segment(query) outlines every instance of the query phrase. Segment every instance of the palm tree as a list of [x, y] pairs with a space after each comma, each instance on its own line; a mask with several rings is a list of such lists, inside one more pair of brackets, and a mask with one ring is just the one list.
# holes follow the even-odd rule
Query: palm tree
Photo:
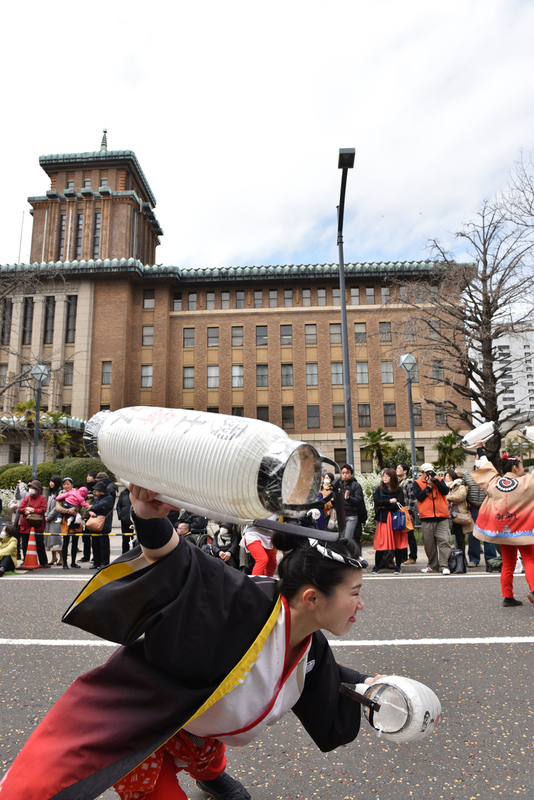
[[380, 470], [384, 469], [384, 460], [392, 453], [392, 446], [390, 443], [394, 442], [394, 438], [381, 427], [374, 430], [369, 431], [361, 437], [361, 441], [366, 443], [362, 449], [364, 455], [371, 458], [374, 466], [376, 460]]
[[57, 461], [58, 453], [61, 457], [65, 457], [70, 452], [71, 436], [69, 431], [65, 424], [65, 412], [49, 412], [42, 417], [43, 432], [43, 436], [53, 454], [53, 462]]
[[436, 467], [441, 470], [455, 469], [456, 466], [460, 466], [465, 462], [467, 455], [460, 444], [461, 438], [460, 429], [456, 429], [442, 436], [437, 440], [436, 447], [438, 454], [436, 461]]

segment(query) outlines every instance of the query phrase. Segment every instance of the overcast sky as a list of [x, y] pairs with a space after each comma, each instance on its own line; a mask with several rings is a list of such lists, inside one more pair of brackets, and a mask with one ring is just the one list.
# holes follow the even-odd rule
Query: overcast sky
[[482, 201], [503, 187], [520, 152], [532, 152], [534, 127], [534, 3], [517, 0], [321, 0], [135, 0], [85, 3], [33, 0], [2, 5], [2, 169], [0, 263], [17, 262], [23, 217], [21, 261], [28, 260], [32, 222], [26, 197], [45, 194], [50, 182], [37, 163], [41, 154], [99, 150], [103, 127], [108, 128], [108, 148], [134, 150], [157, 200], [156, 215], [164, 231], [156, 262], [187, 267], [337, 262], [336, 217], [341, 174], [336, 165], [339, 147], [356, 147], [356, 163], [348, 178], [344, 232], [346, 261], [424, 260], [429, 237], [445, 239], [475, 214]]

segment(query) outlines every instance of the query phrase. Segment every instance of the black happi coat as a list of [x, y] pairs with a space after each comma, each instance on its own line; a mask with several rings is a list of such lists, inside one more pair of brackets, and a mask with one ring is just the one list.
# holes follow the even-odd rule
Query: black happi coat
[[[26, 743], [4, 779], [0, 793], [3, 800], [92, 800], [129, 772], [184, 726], [201, 707], [228, 692], [256, 656], [279, 613], [279, 599], [275, 597], [275, 581], [264, 577], [255, 580], [213, 558], [185, 541], [157, 564], [148, 565], [138, 547], [95, 576], [64, 615], [63, 621], [123, 645], [101, 666], [79, 677], [57, 702]], [[303, 692], [293, 710], [317, 745], [325, 752], [355, 739], [360, 725], [360, 706], [339, 692], [341, 682], [360, 683], [366, 676], [337, 664], [324, 634], [315, 632], [308, 658], [308, 671]]]

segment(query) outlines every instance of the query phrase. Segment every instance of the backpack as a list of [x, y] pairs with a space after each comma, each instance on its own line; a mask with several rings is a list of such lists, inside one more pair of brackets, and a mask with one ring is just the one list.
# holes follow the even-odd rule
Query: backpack
[[452, 548], [449, 557], [448, 562], [448, 566], [450, 570], [451, 574], [463, 574], [467, 572], [467, 567], [466, 560], [464, 552], [460, 549], [456, 548]]

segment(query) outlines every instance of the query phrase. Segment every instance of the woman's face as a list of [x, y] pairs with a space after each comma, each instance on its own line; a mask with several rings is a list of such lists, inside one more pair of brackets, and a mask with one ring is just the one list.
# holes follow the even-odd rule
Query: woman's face
[[71, 491], [73, 487], [73, 483], [70, 481], [64, 481], [62, 485], [63, 491], [66, 492]]
[[391, 481], [391, 478], [389, 474], [387, 473], [383, 473], [382, 476], [382, 481], [385, 485], [389, 485]]
[[336, 636], [341, 636], [347, 633], [355, 622], [357, 612], [365, 607], [360, 595], [362, 584], [362, 570], [353, 568], [348, 570], [344, 581], [336, 586], [334, 593], [328, 597], [321, 592], [317, 590], [317, 620], [320, 628], [326, 630]]
[[444, 479], [446, 483], [451, 483], [453, 479], [449, 472], [446, 472], [444, 476]]

